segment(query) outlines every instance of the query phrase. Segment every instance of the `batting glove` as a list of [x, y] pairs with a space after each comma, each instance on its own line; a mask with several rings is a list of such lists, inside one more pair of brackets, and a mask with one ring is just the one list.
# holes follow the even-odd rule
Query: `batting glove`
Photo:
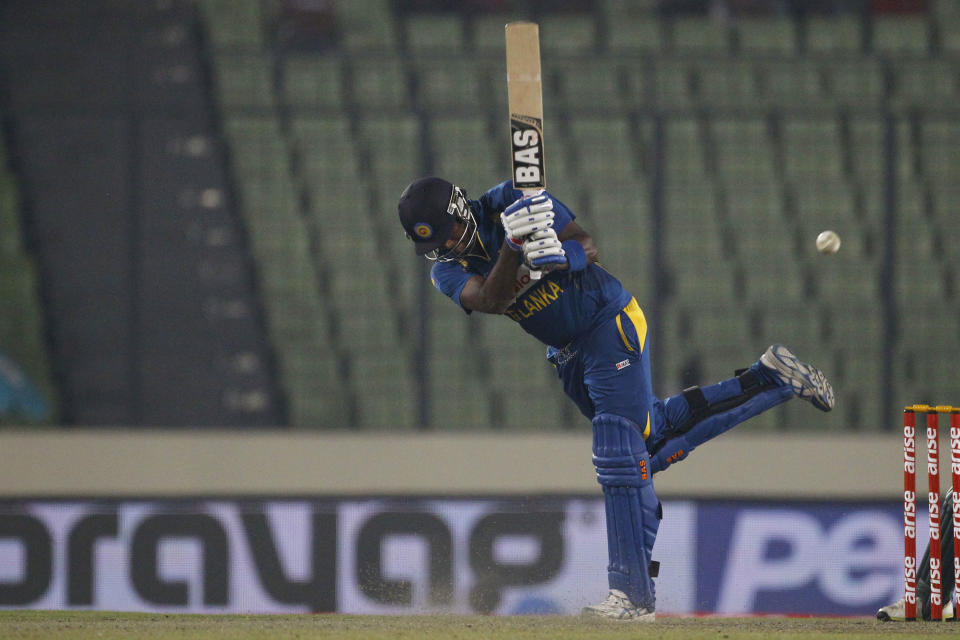
[[524, 262], [533, 269], [543, 269], [547, 270], [561, 266], [566, 265], [568, 261], [561, 243], [554, 228], [549, 227], [531, 234], [523, 244]]
[[552, 201], [545, 193], [531, 197], [521, 198], [509, 206], [501, 215], [501, 221], [510, 247], [516, 251], [522, 251], [524, 241], [530, 234], [551, 227], [553, 223], [554, 214]]

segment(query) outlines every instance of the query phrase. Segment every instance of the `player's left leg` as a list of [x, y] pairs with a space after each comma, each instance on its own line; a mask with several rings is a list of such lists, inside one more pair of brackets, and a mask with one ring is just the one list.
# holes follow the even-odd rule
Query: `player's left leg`
[[[565, 383], [565, 388], [578, 404], [593, 411], [593, 460], [604, 496], [608, 539], [608, 571], [609, 595], [604, 602], [583, 609], [584, 615], [642, 622], [655, 620], [655, 595], [652, 556], [662, 511], [654, 489], [649, 457], [645, 442], [651, 430], [650, 411], [654, 400], [650, 375], [646, 321], [636, 301], [632, 301], [617, 316], [576, 341], [574, 346], [580, 368], [579, 393], [572, 394]], [[567, 367], [560, 367], [561, 375], [572, 370]]]
[[790, 350], [780, 345], [772, 345], [757, 361], [744, 370], [738, 371], [736, 377], [705, 387], [693, 387], [662, 402], [662, 419], [665, 423], [654, 443], [649, 443], [653, 473], [664, 470], [670, 465], [686, 458], [693, 449], [739, 424], [795, 396], [809, 400], [821, 410], [828, 411], [832, 408], [834, 400], [832, 387], [819, 369], [798, 360]]
[[650, 560], [661, 516], [660, 505], [654, 490], [641, 428], [629, 419], [611, 414], [601, 413], [593, 419], [593, 460], [605, 500], [609, 560], [608, 569], [609, 596], [603, 603], [587, 607], [583, 611], [584, 615], [617, 619], [642, 621], [655, 619], [655, 591], [650, 569]]

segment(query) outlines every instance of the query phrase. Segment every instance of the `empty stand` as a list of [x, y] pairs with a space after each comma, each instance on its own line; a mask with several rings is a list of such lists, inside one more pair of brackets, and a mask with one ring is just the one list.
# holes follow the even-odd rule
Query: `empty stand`
[[[11, 174], [0, 173], [0, 212], [5, 227], [18, 224], [9, 202], [18, 187], [31, 196], [33, 247], [0, 237], [4, 293], [26, 295], [39, 283], [56, 321], [32, 338], [41, 352], [46, 331], [69, 405], [84, 397], [77, 421], [137, 421], [121, 400], [145, 393], [144, 379], [131, 376], [132, 362], [149, 362], [155, 378], [178, 379], [207, 361], [237, 362], [247, 349], [230, 350], [210, 336], [247, 346], [266, 366], [224, 395], [213, 374], [196, 385], [196, 407], [215, 395], [243, 407], [250, 387], [263, 390], [268, 401], [257, 417], [280, 422], [282, 398], [288, 423], [305, 428], [568, 429], [587, 424], [562, 396], [542, 347], [506, 319], [462, 312], [431, 286], [428, 270], [396, 225], [396, 199], [410, 180], [429, 173], [449, 178], [475, 197], [507, 177], [504, 23], [531, 19], [541, 24], [548, 187], [599, 241], [602, 263], [624, 281], [659, 325], [652, 328], [658, 392], [712, 382], [753, 361], [770, 342], [782, 341], [824, 368], [838, 386], [838, 411], [824, 418], [793, 402], [746, 427], [758, 431], [842, 428], [879, 431], [899, 394], [947, 394], [949, 350], [955, 350], [960, 241], [955, 232], [960, 129], [956, 122], [960, 12], [952, 1], [931, 2], [928, 13], [892, 17], [855, 12], [718, 16], [670, 11], [656, 2], [525, 3], [492, 12], [377, 0], [331, 3], [336, 34], [321, 51], [288, 51], [278, 44], [273, 4], [254, 0], [171, 3], [201, 37], [170, 48], [132, 28], [91, 45], [89, 58], [69, 59], [70, 47], [102, 32], [97, 25], [53, 21], [59, 43], [31, 44], [39, 29], [2, 27], [6, 92], [26, 170], [11, 190]], [[154, 316], [191, 328], [189, 309], [203, 301], [247, 311], [246, 325], [195, 326], [181, 341], [150, 333]], [[121, 82], [130, 50], [135, 62], [160, 60], [192, 70]], [[178, 238], [202, 223], [203, 230], [238, 242], [168, 250], [152, 240]], [[146, 284], [168, 293], [188, 270], [197, 281], [179, 287], [183, 305], [141, 299]], [[844, 247], [834, 257], [815, 254], [814, 237], [828, 227], [841, 233]], [[64, 239], [64, 201], [85, 202], [84, 223]], [[63, 87], [71, 75], [91, 90], [76, 98], [82, 113], [50, 108], [74, 98]], [[44, 319], [37, 303], [23, 318], [2, 320], [6, 334]], [[240, 305], [207, 300], [203, 279]], [[179, 211], [184, 194], [161, 185], [189, 184], [193, 209]], [[207, 336], [210, 352], [182, 353], [196, 335]], [[104, 356], [91, 346], [109, 338], [117, 347]], [[90, 295], [109, 296], [113, 305], [93, 306]], [[160, 417], [163, 398], [142, 403]], [[108, 25], [131, 26], [122, 14]], [[161, 347], [178, 344], [179, 359]], [[131, 312], [151, 316], [131, 324]], [[125, 104], [122, 115], [102, 109]], [[183, 109], [191, 126], [177, 124]], [[32, 80], [41, 69], [49, 82]]]

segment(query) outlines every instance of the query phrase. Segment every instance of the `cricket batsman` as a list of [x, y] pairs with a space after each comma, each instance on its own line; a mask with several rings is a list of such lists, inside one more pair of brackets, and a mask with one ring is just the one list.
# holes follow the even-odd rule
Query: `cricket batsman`
[[[652, 394], [650, 344], [647, 320], [637, 301], [597, 260], [598, 248], [592, 237], [576, 223], [573, 212], [547, 192], [525, 198], [508, 180], [470, 200], [462, 188], [436, 176], [414, 180], [399, 197], [399, 219], [417, 254], [434, 262], [430, 275], [436, 288], [464, 310], [506, 316], [544, 344], [565, 393], [593, 424], [593, 462], [605, 501], [608, 553], [608, 596], [603, 602], [584, 608], [583, 615], [642, 622], [655, 620], [655, 577], [658, 565], [652, 559], [662, 509], [654, 489], [653, 475], [688, 456], [697, 446], [742, 422], [792, 398], [800, 396], [824, 412], [834, 408], [834, 390], [820, 370], [802, 362], [782, 344], [769, 347], [758, 360], [729, 379], [706, 387], [692, 387], [662, 401]], [[541, 271], [543, 278], [531, 279], [530, 270]]]

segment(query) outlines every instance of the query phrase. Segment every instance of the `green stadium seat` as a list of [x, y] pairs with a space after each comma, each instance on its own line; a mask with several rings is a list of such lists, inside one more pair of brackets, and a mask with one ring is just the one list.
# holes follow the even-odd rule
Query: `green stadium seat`
[[471, 22], [472, 44], [471, 50], [483, 55], [497, 60], [501, 65], [505, 65], [505, 25], [517, 18], [512, 14], [489, 13], [484, 12], [472, 16]]
[[584, 181], [595, 184], [602, 181], [614, 188], [618, 188], [635, 180], [641, 175], [637, 160], [636, 149], [629, 123], [625, 117], [607, 117], [603, 118], [582, 118], [572, 119], [569, 123], [570, 141], [579, 158], [579, 174]]
[[409, 91], [410, 83], [404, 63], [397, 59], [375, 59], [357, 58], [352, 61], [352, 87], [355, 105], [362, 110], [393, 109], [406, 109], [409, 105]]
[[505, 318], [481, 318], [479, 313], [468, 316], [439, 291], [431, 290], [427, 296], [425, 310], [429, 317], [428, 388], [431, 427], [441, 430], [489, 429], [494, 426], [491, 419], [492, 406], [489, 383], [482, 374], [481, 365], [489, 361], [489, 355], [478, 338], [485, 320], [508, 322]]
[[[735, 287], [733, 267], [724, 248], [723, 232], [719, 224], [716, 189], [710, 182], [699, 180], [691, 183], [668, 184], [664, 194], [664, 259], [671, 276], [672, 284], [671, 289], [679, 301], [698, 300], [710, 305], [731, 304], [739, 294]], [[703, 274], [710, 274], [709, 279]]]
[[677, 188], [668, 190], [665, 200], [666, 209], [663, 221], [664, 249], [667, 260], [672, 263], [685, 261], [692, 256], [707, 261], [719, 261], [723, 259], [725, 252], [723, 248], [723, 233], [718, 221], [716, 202], [713, 189], [697, 188], [691, 189]]
[[[768, 304], [766, 300], [757, 304], [757, 314], [760, 320], [753, 337], [757, 345], [769, 345], [775, 343], [787, 344], [796, 354], [811, 354], [822, 346], [824, 330], [822, 319], [815, 313], [811, 313], [811, 308], [808, 302], [783, 300], [775, 304]], [[801, 357], [813, 357], [805, 355]]]
[[754, 108], [759, 104], [761, 94], [758, 84], [758, 75], [754, 64], [746, 60], [713, 58], [694, 64], [699, 86], [699, 102], [701, 106], [709, 108], [741, 107]]
[[[485, 316], [479, 324], [480, 331], [476, 332], [482, 346], [491, 354], [496, 354], [495, 374], [490, 381], [496, 388], [516, 388], [517, 380], [523, 380], [534, 389], [546, 389], [552, 387], [556, 376], [553, 368], [546, 359], [546, 347], [531, 338], [517, 323], [505, 318]], [[510, 345], [509, 349], [503, 349], [504, 345]]]
[[406, 41], [408, 50], [414, 54], [427, 53], [434, 53], [445, 58], [463, 52], [465, 40], [464, 24], [458, 13], [440, 15], [422, 14], [412, 14], [406, 18]]
[[493, 423], [491, 414], [492, 404], [490, 393], [471, 378], [464, 376], [461, 371], [452, 370], [443, 376], [431, 375], [430, 398], [430, 423], [433, 428], [442, 431], [485, 431], [501, 426]]
[[396, 51], [398, 44], [398, 27], [391, 0], [364, 0], [360, 2], [337, 2], [332, 5], [343, 34], [342, 39], [343, 47], [352, 52], [385, 51]]
[[[529, 431], [544, 432], [561, 430], [567, 425], [562, 409], [570, 400], [563, 396], [558, 383], [557, 390], [546, 389], [531, 393], [518, 392], [515, 384], [503, 389], [497, 389], [497, 409], [504, 423], [496, 425], [514, 431]], [[587, 418], [581, 417], [584, 424], [589, 425]]]
[[[498, 117], [503, 118], [505, 123], [508, 116], [506, 75], [505, 62], [501, 51], [501, 55], [487, 58], [481, 58], [474, 61], [477, 66], [477, 80], [480, 84], [481, 100], [479, 107]], [[550, 95], [556, 90], [552, 78], [548, 78], [548, 86], [544, 87], [545, 95]]]
[[677, 53], [686, 53], [709, 54], [715, 55], [728, 53], [730, 48], [730, 30], [726, 21], [721, 19], [693, 17], [681, 17], [673, 20], [672, 27], [673, 48]]
[[[928, 216], [926, 196], [923, 187], [915, 182], [907, 181], [897, 181], [895, 195], [894, 214], [897, 219], [903, 219], [924, 218]], [[883, 224], [887, 213], [888, 204], [885, 185], [876, 183], [872, 188], [862, 187], [861, 192], [861, 198], [863, 206], [863, 217], [867, 224]]]
[[911, 55], [926, 55], [930, 49], [930, 25], [925, 15], [901, 15], [886, 16], [878, 15], [873, 16], [872, 32], [873, 49], [876, 53], [894, 56]]
[[830, 181], [840, 179], [844, 174], [843, 153], [838, 122], [833, 118], [796, 118], [787, 120], [783, 123], [783, 147], [786, 176], [791, 180], [801, 181], [818, 180]]
[[955, 185], [934, 185], [931, 189], [931, 204], [933, 216], [933, 222], [936, 226], [935, 232], [940, 240], [943, 248], [945, 264], [949, 271], [953, 273], [960, 273], [960, 228], [955, 224], [957, 213], [960, 209], [960, 192]]
[[610, 51], [615, 54], [652, 53], [662, 51], [664, 41], [661, 21], [646, 15], [634, 16], [620, 16], [615, 14], [608, 17], [607, 28], [608, 32], [607, 43]]
[[665, 110], [690, 108], [694, 103], [692, 87], [692, 75], [688, 65], [680, 61], [667, 58], [661, 58], [655, 63], [653, 88], [655, 93], [656, 106]]
[[559, 55], [583, 55], [592, 53], [596, 47], [596, 35], [597, 25], [592, 13], [559, 13], [544, 15], [540, 20], [540, 31], [542, 55], [546, 56]]
[[[546, 178], [548, 190], [565, 202], [575, 196], [580, 187], [581, 177], [575, 155], [576, 148], [561, 123], [546, 124], [546, 132], [547, 140], [543, 150], [546, 163]], [[504, 160], [504, 178], [509, 177], [509, 149], [505, 144], [502, 152]], [[553, 190], [556, 185], [562, 185], [562, 189]]]
[[838, 106], [861, 107], [881, 107], [886, 94], [886, 83], [880, 62], [873, 58], [840, 58], [821, 63], [827, 80], [828, 93]]
[[345, 106], [342, 60], [338, 57], [323, 57], [302, 55], [286, 59], [283, 64], [283, 95], [285, 104], [290, 107], [308, 109], [323, 109], [340, 110]]
[[707, 174], [706, 155], [700, 123], [694, 118], [677, 118], [666, 119], [664, 130], [664, 137], [665, 169], [668, 180], [677, 180], [681, 181], [698, 180]]
[[689, 332], [687, 338], [697, 344], [700, 351], [709, 359], [718, 358], [716, 367], [708, 366], [700, 380], [706, 384], [729, 377], [733, 368], [744, 366], [757, 357], [749, 347], [752, 340], [749, 324], [745, 313], [736, 311], [733, 307], [713, 307], [706, 305], [699, 309], [693, 307], [687, 317]]
[[213, 55], [213, 71], [216, 93], [222, 109], [252, 108], [269, 109], [273, 107], [275, 102], [273, 86], [273, 76], [269, 60], [263, 55], [224, 53]]
[[930, 15], [938, 22], [948, 22], [960, 20], [960, 6], [953, 0], [931, 0], [928, 2]]
[[941, 0], [941, 4], [936, 10], [938, 13], [934, 20], [939, 37], [941, 52], [948, 54], [956, 54], [960, 49], [960, 11], [957, 10], [959, 6], [952, 0]]
[[946, 302], [942, 296], [924, 297], [913, 294], [900, 297], [897, 313], [899, 329], [897, 343], [895, 347], [894, 380], [895, 388], [911, 393], [911, 397], [920, 398], [933, 403], [950, 402], [940, 398], [952, 398], [956, 393], [956, 368], [955, 355], [960, 345], [956, 329], [956, 305]]
[[545, 95], [554, 94], [549, 99], [556, 98], [558, 106], [568, 108], [577, 113], [595, 111], [599, 101], [605, 109], [617, 110], [624, 106], [621, 89], [620, 66], [613, 60], [588, 58], [573, 61], [564, 59], [545, 63], [545, 67], [557, 81], [556, 86], [545, 85]]
[[[554, 368], [545, 358], [545, 347], [525, 334], [519, 326], [502, 318], [486, 318], [484, 325], [484, 336], [487, 352], [496, 354], [495, 374], [491, 376], [491, 390], [496, 401], [495, 410], [500, 421], [495, 425], [511, 430], [558, 430], [564, 426], [563, 405], [569, 401], [564, 396]], [[507, 343], [512, 347], [506, 351], [500, 347]], [[523, 392], [519, 392], [518, 381], [522, 381]]]
[[299, 152], [299, 160], [302, 171], [309, 181], [315, 184], [330, 185], [343, 182], [355, 185], [359, 180], [359, 161], [356, 154], [357, 146], [352, 137], [349, 120], [343, 116], [321, 118], [297, 117], [292, 121], [291, 130], [295, 146]]
[[717, 174], [726, 183], [736, 185], [740, 180], [771, 181], [775, 178], [776, 163], [771, 137], [766, 119], [761, 117], [730, 119], [715, 117], [710, 123]]
[[[886, 121], [870, 116], [853, 118], [849, 124], [850, 134], [850, 157], [854, 177], [861, 183], [873, 186], [885, 179], [887, 169], [886, 132]], [[895, 125], [896, 164], [895, 169], [899, 181], [910, 177], [913, 171], [912, 146], [910, 124], [901, 118]]]
[[726, 197], [728, 222], [734, 229], [749, 229], [749, 233], [736, 233], [735, 245], [739, 262], [742, 266], [747, 294], [751, 300], [762, 301], [778, 300], [782, 301], [799, 300], [803, 293], [803, 281], [795, 260], [791, 259], [793, 252], [793, 236], [784, 211], [784, 195], [777, 182], [738, 183], [727, 190]]
[[390, 350], [396, 345], [399, 335], [395, 318], [385, 297], [386, 288], [381, 278], [353, 274], [344, 269], [340, 269], [330, 277], [330, 288], [334, 295], [341, 295], [342, 299], [336, 301], [339, 314], [339, 332], [340, 344], [355, 354], [367, 351]]
[[897, 107], [918, 108], [948, 108], [956, 105], [959, 95], [955, 66], [951, 61], [943, 60], [898, 61], [891, 64], [894, 79], [890, 103]]
[[418, 103], [426, 109], [434, 113], [445, 113], [465, 111], [479, 112], [483, 99], [478, 66], [469, 58], [436, 58], [432, 57], [412, 60], [418, 80]]
[[863, 25], [860, 19], [855, 17], [837, 17], [817, 16], [808, 19], [805, 26], [806, 36], [806, 48], [808, 53], [820, 54], [859, 53], [863, 51]]
[[[437, 117], [430, 122], [430, 146], [434, 172], [478, 195], [480, 191], [500, 182], [509, 171], [506, 163], [509, 157], [505, 147], [501, 154], [496, 152], [499, 147], [494, 147], [493, 142], [502, 138], [492, 136], [485, 119], [480, 117]], [[464, 149], [468, 149], [471, 153], [463, 153]]]
[[390, 201], [399, 196], [403, 188], [413, 180], [416, 169], [421, 163], [423, 133], [420, 122], [415, 116], [408, 114], [393, 116], [370, 116], [361, 120], [358, 132], [358, 141], [361, 147], [370, 157], [375, 177], [374, 188], [383, 189], [390, 194]]
[[602, 188], [589, 191], [589, 209], [576, 211], [579, 217], [578, 222], [594, 235], [600, 249], [601, 261], [605, 269], [613, 273], [638, 300], [645, 301], [652, 299], [654, 281], [653, 276], [653, 230], [650, 211], [650, 196], [642, 181], [626, 182], [615, 188]]
[[742, 181], [727, 186], [725, 197], [728, 222], [736, 229], [750, 229], [751, 233], [738, 233], [736, 238], [738, 247], [749, 249], [749, 253], [760, 252], [769, 252], [774, 256], [789, 255], [789, 243], [784, 240], [782, 234], [788, 227], [785, 212], [785, 195], [779, 182], [761, 181]]
[[935, 184], [950, 184], [955, 182], [960, 168], [960, 124], [954, 119], [942, 119], [931, 117], [924, 120], [921, 125], [920, 138], [920, 149], [924, 176]]
[[418, 395], [412, 374], [412, 369], [404, 352], [398, 348], [357, 350], [350, 355], [351, 379], [354, 383], [354, 392], [357, 399], [358, 427], [391, 431], [410, 429], [417, 424], [419, 410]]
[[739, 47], [743, 53], [752, 55], [756, 54], [763, 55], [773, 54], [787, 56], [793, 56], [797, 50], [797, 41], [796, 24], [793, 19], [786, 17], [753, 18], [749, 17], [744, 17], [735, 22], [735, 32], [739, 38]]
[[763, 103], [771, 107], [788, 108], [817, 108], [829, 103], [823, 74], [819, 64], [809, 60], [793, 60], [786, 61], [772, 61], [760, 65], [763, 91]]
[[[838, 395], [838, 405], [833, 411], [844, 420], [840, 427], [858, 431], [889, 431], [889, 416], [882, 415], [883, 399], [881, 372], [888, 368], [881, 354], [882, 326], [870, 321], [879, 317], [879, 309], [875, 307], [859, 307], [851, 314], [853, 322], [841, 323], [842, 315], [830, 319], [833, 324], [846, 324], [850, 328], [842, 333], [836, 333], [833, 342], [837, 349], [833, 372], [829, 374]], [[898, 383], [895, 388], [903, 389]]]
[[953, 359], [938, 347], [919, 348], [911, 346], [898, 346], [894, 353], [893, 379], [892, 384], [900, 397], [925, 399], [932, 403], [938, 402], [940, 398], [953, 398], [957, 394], [954, 378], [956, 366]]

